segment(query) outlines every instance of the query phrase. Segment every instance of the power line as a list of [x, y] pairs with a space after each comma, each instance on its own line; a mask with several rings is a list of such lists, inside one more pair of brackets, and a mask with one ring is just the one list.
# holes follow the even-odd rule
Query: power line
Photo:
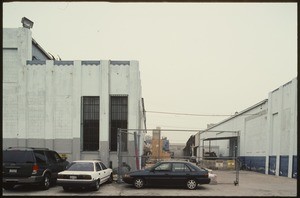
[[165, 114], [178, 115], [193, 116], [208, 116], [206, 117], [211, 116], [223, 116], [221, 117], [230, 116], [234, 116], [232, 115], [228, 115], [212, 114], [198, 114], [182, 113], [168, 112], [152, 111], [146, 111], [146, 113], [150, 113]]
[[[208, 116], [215, 117], [223, 117], [234, 116], [238, 114], [238, 112], [237, 112], [234, 114], [198, 114], [182, 113], [169, 112], [153, 111], [146, 111], [146, 113], [152, 113], [163, 114], [176, 115], [191, 116], [197, 116], [210, 117]], [[254, 115], [258, 115], [258, 113], [254, 114], [241, 114], [244, 116]]]

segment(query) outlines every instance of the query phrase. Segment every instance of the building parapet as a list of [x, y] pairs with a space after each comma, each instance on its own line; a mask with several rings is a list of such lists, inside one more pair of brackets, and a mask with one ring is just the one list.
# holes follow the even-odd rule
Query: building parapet
[[110, 65], [130, 65], [130, 61], [110, 61], [112, 60], [109, 61]]
[[96, 65], [96, 66], [100, 65], [101, 62], [99, 61], [81, 61], [81, 65]]
[[46, 61], [44, 60], [27, 60], [26, 63], [28, 65], [46, 65]]
[[[74, 61], [58, 60], [54, 60], [53, 61], [53, 65], [60, 66], [72, 66], [74, 65]], [[92, 65], [98, 66], [102, 63], [101, 62], [100, 60], [84, 60], [86, 61], [81, 61], [81, 65], [83, 66], [87, 66]], [[26, 63], [28, 65], [46, 65], [46, 60], [31, 60], [27, 60]], [[109, 61], [109, 64], [112, 65], [116, 65], [120, 66], [124, 65], [124, 66], [128, 65], [128, 66], [130, 65], [130, 61]], [[52, 61], [52, 60], [47, 60], [48, 61]]]
[[74, 65], [74, 61], [60, 61], [54, 60], [54, 65], [69, 65], [67, 66], [71, 65]]

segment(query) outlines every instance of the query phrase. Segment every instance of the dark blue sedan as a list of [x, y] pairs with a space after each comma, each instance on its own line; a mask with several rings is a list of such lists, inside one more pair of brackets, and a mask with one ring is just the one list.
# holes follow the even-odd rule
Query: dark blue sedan
[[146, 185], [154, 185], [165, 186], [169, 185], [176, 186], [185, 186], [189, 189], [196, 189], [198, 184], [210, 184], [210, 178], [208, 178], [208, 171], [200, 168], [192, 163], [183, 161], [165, 161], [155, 164], [153, 167], [143, 170], [126, 173], [123, 177], [123, 181], [129, 184], [133, 184], [138, 189], [142, 188]]

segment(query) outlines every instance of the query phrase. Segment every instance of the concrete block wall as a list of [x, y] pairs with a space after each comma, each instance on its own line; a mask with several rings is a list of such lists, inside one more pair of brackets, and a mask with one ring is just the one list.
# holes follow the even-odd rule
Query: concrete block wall
[[[67, 155], [69, 161], [80, 159], [101, 159], [108, 166], [111, 160], [116, 166], [116, 152], [109, 152], [109, 104], [110, 95], [128, 95], [128, 128], [138, 129], [143, 126], [144, 118], [141, 107], [141, 84], [138, 61], [113, 61], [107, 60], [85, 61], [77, 60], [65, 61], [47, 60], [43, 61], [39, 60], [32, 60], [32, 43], [31, 30], [24, 28], [16, 29], [3, 29], [3, 62], [4, 77], [3, 84], [3, 104], [4, 108], [3, 125], [3, 149], [12, 146], [19, 146], [46, 147]], [[81, 105], [81, 96], [100, 96], [100, 134], [99, 138], [100, 146], [99, 151], [95, 152], [82, 152]], [[140, 147], [142, 149], [143, 137], [143, 133], [141, 133]], [[133, 156], [134, 152], [133, 147], [128, 150]], [[129, 142], [133, 142], [133, 138], [129, 136]], [[130, 143], [127, 145], [134, 145]]]

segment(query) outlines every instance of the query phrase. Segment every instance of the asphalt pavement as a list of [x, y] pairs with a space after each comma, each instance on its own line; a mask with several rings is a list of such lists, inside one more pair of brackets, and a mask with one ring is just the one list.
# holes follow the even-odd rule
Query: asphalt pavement
[[131, 185], [123, 183], [119, 184], [115, 182], [108, 184], [103, 184], [98, 191], [94, 191], [78, 189], [66, 192], [59, 186], [54, 186], [45, 191], [37, 189], [37, 186], [16, 186], [14, 190], [8, 191], [3, 189], [2, 194], [5, 196], [181, 196], [179, 197], [188, 196], [278, 196], [282, 197], [291, 196], [297, 196], [297, 180], [295, 179], [285, 177], [269, 175], [248, 171], [239, 171], [239, 184], [234, 186], [234, 182], [236, 179], [236, 175], [234, 171], [213, 171], [217, 176], [216, 181], [212, 184], [201, 185], [195, 190], [189, 190], [183, 187], [182, 188], [174, 187], [147, 187], [143, 189], [136, 189]]

